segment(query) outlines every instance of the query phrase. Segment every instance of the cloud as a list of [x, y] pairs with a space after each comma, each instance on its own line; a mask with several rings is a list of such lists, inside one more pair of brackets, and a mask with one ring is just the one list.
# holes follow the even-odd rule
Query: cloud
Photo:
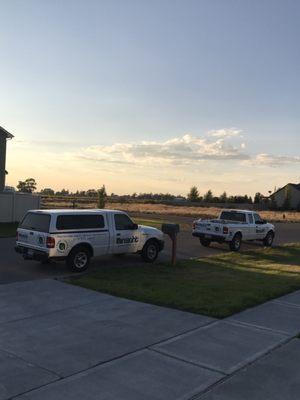
[[241, 132], [242, 134], [242, 131], [235, 128], [231, 128], [227, 129], [221, 129], [209, 131], [208, 134], [209, 136], [223, 138], [238, 137], [242, 137]]
[[258, 154], [250, 160], [245, 162], [254, 165], [276, 167], [287, 165], [295, 163], [300, 163], [300, 157], [298, 156], [293, 156], [275, 155], [264, 153], [260, 153], [262, 154]]
[[238, 136], [241, 131], [221, 130], [209, 133], [208, 137], [197, 137], [189, 134], [164, 141], [143, 141], [139, 143], [117, 143], [110, 146], [92, 146], [82, 149], [75, 157], [87, 160], [111, 163], [115, 163], [143, 165], [160, 165], [164, 166], [169, 165], [190, 165], [207, 160], [248, 160], [249, 156], [244, 151], [244, 146], [239, 145], [235, 145], [228, 140], [234, 136]]

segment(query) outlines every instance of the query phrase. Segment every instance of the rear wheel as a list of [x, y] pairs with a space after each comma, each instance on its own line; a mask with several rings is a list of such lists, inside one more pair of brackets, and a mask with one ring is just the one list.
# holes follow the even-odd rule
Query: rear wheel
[[89, 267], [90, 259], [91, 255], [89, 250], [86, 247], [82, 246], [78, 246], [71, 251], [67, 259], [67, 264], [70, 269], [75, 272], [80, 272], [84, 271]]
[[204, 238], [199, 238], [201, 245], [205, 247], [209, 247], [211, 243], [211, 240]]
[[270, 231], [263, 240], [263, 242], [264, 246], [269, 247], [271, 247], [273, 243], [274, 237], [274, 233], [271, 231]]
[[157, 258], [159, 253], [159, 247], [157, 242], [152, 240], [151, 242], [151, 240], [147, 242], [146, 243], [143, 248], [141, 254], [142, 258], [145, 262], [150, 263], [154, 262]]
[[235, 252], [239, 251], [242, 243], [242, 238], [241, 234], [237, 233], [233, 238], [229, 245], [231, 251], [235, 251]]

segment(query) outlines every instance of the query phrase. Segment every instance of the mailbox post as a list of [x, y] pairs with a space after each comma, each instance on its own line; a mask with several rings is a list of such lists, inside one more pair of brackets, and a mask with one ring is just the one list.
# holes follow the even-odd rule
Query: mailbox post
[[170, 238], [172, 242], [172, 257], [171, 262], [173, 266], [176, 264], [176, 260], [177, 244], [177, 236], [180, 230], [179, 224], [162, 224], [162, 232], [168, 235]]

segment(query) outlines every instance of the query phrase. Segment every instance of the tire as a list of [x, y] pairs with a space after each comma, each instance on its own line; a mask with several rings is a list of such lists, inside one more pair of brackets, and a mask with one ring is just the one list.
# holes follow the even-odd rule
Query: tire
[[209, 247], [211, 243], [211, 240], [203, 238], [199, 238], [201, 245], [205, 247]]
[[263, 242], [264, 246], [269, 247], [271, 247], [273, 243], [274, 237], [274, 233], [275, 232], [272, 231], [268, 232], [266, 236], [263, 240]]
[[240, 249], [242, 242], [242, 235], [240, 233], [236, 233], [238, 234], [235, 234], [232, 240], [229, 244], [230, 250], [233, 251], [238, 252]]
[[157, 242], [153, 240], [149, 240], [144, 246], [141, 253], [141, 256], [144, 261], [148, 263], [152, 263], [157, 259], [159, 252], [159, 246]]
[[75, 272], [82, 272], [86, 270], [89, 266], [91, 256], [90, 252], [88, 248], [84, 246], [78, 246], [71, 250], [71, 251], [67, 259], [67, 264], [70, 269]]

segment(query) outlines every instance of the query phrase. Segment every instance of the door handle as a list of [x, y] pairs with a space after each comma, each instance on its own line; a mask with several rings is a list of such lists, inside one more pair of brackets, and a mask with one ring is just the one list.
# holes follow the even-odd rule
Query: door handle
[[119, 234], [118, 232], [116, 236], [121, 236], [120, 232]]

